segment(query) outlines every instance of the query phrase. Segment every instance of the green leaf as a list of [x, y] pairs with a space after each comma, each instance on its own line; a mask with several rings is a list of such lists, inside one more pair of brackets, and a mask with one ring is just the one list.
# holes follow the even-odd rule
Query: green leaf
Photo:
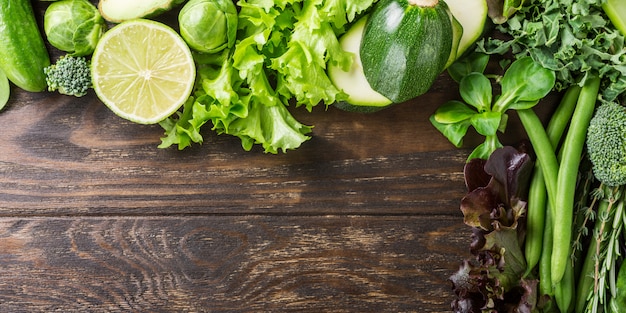
[[461, 147], [463, 142], [463, 138], [466, 134], [471, 124], [469, 119], [463, 120], [459, 122], [455, 123], [446, 124], [440, 123], [435, 120], [434, 115], [431, 115], [430, 120], [431, 124], [439, 131], [457, 148]]
[[0, 110], [2, 110], [8, 101], [10, 96], [10, 86], [9, 81], [5, 73], [0, 69]]
[[464, 77], [461, 81], [459, 88], [461, 96], [465, 102], [475, 107], [479, 112], [490, 111], [491, 109], [491, 104], [493, 96], [491, 82], [485, 75], [481, 73], [473, 72]]
[[444, 124], [448, 124], [460, 122], [469, 118], [478, 113], [469, 107], [464, 103], [460, 101], [456, 100], [452, 100], [447, 102], [442, 105], [435, 111], [434, 115], [434, 119], [438, 122]]
[[462, 78], [473, 72], [483, 73], [487, 67], [490, 57], [484, 53], [475, 52], [456, 61], [448, 67], [447, 71], [451, 78], [457, 82], [461, 82]]
[[495, 136], [500, 127], [502, 118], [502, 113], [498, 112], [482, 112], [484, 113], [475, 114], [470, 120], [472, 125], [476, 130], [480, 134], [484, 136]]
[[535, 106], [539, 101], [537, 100], [535, 101], [519, 101], [514, 103], [509, 106], [509, 109], [518, 110], [529, 109]]
[[537, 101], [545, 97], [554, 87], [556, 79], [556, 75], [554, 71], [545, 68], [530, 57], [523, 57], [512, 63], [505, 73], [500, 82], [502, 89], [502, 94], [493, 109], [502, 112], [510, 108], [513, 103], [520, 102], [528, 102]]
[[483, 143], [477, 146], [469, 155], [467, 160], [470, 160], [476, 158], [484, 159], [488, 159], [492, 152], [499, 148], [503, 146], [500, 142], [496, 136], [488, 136]]

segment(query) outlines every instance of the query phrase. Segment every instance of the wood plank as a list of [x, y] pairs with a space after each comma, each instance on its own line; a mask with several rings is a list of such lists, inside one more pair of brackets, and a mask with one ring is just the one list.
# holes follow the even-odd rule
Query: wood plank
[[448, 278], [466, 256], [470, 229], [460, 223], [460, 219], [447, 216], [410, 216], [382, 217], [355, 216], [278, 217], [272, 216], [191, 216], [185, 217], [128, 218], [124, 217], [72, 218], [0, 218], [0, 311], [5, 312], [165, 312], [424, 312], [448, 312], [452, 295]]

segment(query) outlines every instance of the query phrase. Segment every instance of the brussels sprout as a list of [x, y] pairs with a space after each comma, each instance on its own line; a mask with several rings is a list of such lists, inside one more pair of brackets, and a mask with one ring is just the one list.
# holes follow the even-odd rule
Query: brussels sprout
[[51, 3], [46, 10], [44, 16], [44, 31], [47, 37], [48, 42], [53, 46], [74, 56], [83, 56], [92, 54], [98, 41], [107, 28], [107, 24], [100, 14], [97, 8], [87, 0], [62, 0]]
[[190, 47], [198, 52], [215, 53], [234, 45], [236, 37], [238, 19], [237, 14], [237, 10], [232, 0], [189, 0], [183, 7], [179, 13], [179, 23], [181, 35]]

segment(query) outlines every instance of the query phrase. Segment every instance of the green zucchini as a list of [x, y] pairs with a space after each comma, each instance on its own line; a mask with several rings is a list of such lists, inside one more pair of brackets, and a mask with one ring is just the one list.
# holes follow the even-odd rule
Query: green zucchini
[[330, 79], [334, 85], [348, 95], [348, 99], [334, 103], [334, 107], [347, 111], [366, 113], [376, 112], [392, 104], [390, 100], [372, 89], [365, 77], [359, 55], [359, 50], [362, 36], [367, 19], [365, 15], [352, 25], [348, 31], [339, 38], [339, 42], [343, 50], [352, 53], [354, 58], [351, 67], [349, 71], [344, 71], [339, 65], [332, 63], [329, 64], [328, 73]]
[[8, 101], [10, 96], [10, 86], [9, 81], [4, 73], [0, 68], [0, 110], [2, 110]]
[[30, 0], [2, 0], [0, 3], [0, 69], [2, 69], [10, 81], [18, 87], [27, 91], [34, 92], [40, 92], [46, 90], [47, 86], [44, 72], [44, 68], [50, 65], [50, 58], [42, 36], [37, 23]]
[[455, 55], [456, 59], [460, 58], [478, 39], [484, 35], [487, 23], [490, 21], [488, 17], [488, 5], [486, 0], [444, 0], [448, 6], [449, 10], [456, 19], [462, 28], [462, 34]]
[[427, 92], [448, 63], [453, 43], [453, 28], [450, 17], [450, 12], [446, 3], [438, 0], [381, 0], [374, 7], [366, 24], [360, 48], [360, 55], [365, 75], [372, 88], [395, 103], [405, 102]]

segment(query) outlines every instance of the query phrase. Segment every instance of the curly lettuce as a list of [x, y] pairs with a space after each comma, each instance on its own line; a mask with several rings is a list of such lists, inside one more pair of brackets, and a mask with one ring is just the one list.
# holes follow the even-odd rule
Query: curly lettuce
[[203, 141], [201, 128], [209, 122], [215, 132], [240, 137], [244, 150], [251, 150], [254, 145], [261, 145], [266, 153], [276, 153], [298, 148], [305, 141], [309, 139], [312, 126], [305, 125], [296, 120], [288, 109], [289, 105], [304, 106], [308, 111], [320, 104], [327, 105], [345, 99], [346, 95], [332, 84], [326, 73], [326, 66], [331, 62], [348, 69], [352, 61], [351, 55], [340, 48], [338, 38], [356, 18], [370, 8], [376, 0], [361, 1], [347, 0], [315, 0], [311, 1], [295, 0], [242, 0], [237, 3], [239, 10], [238, 37], [234, 47], [217, 55], [195, 54], [198, 71], [198, 77], [194, 94], [178, 113], [162, 122], [165, 133], [160, 148], [176, 145], [181, 149]]

